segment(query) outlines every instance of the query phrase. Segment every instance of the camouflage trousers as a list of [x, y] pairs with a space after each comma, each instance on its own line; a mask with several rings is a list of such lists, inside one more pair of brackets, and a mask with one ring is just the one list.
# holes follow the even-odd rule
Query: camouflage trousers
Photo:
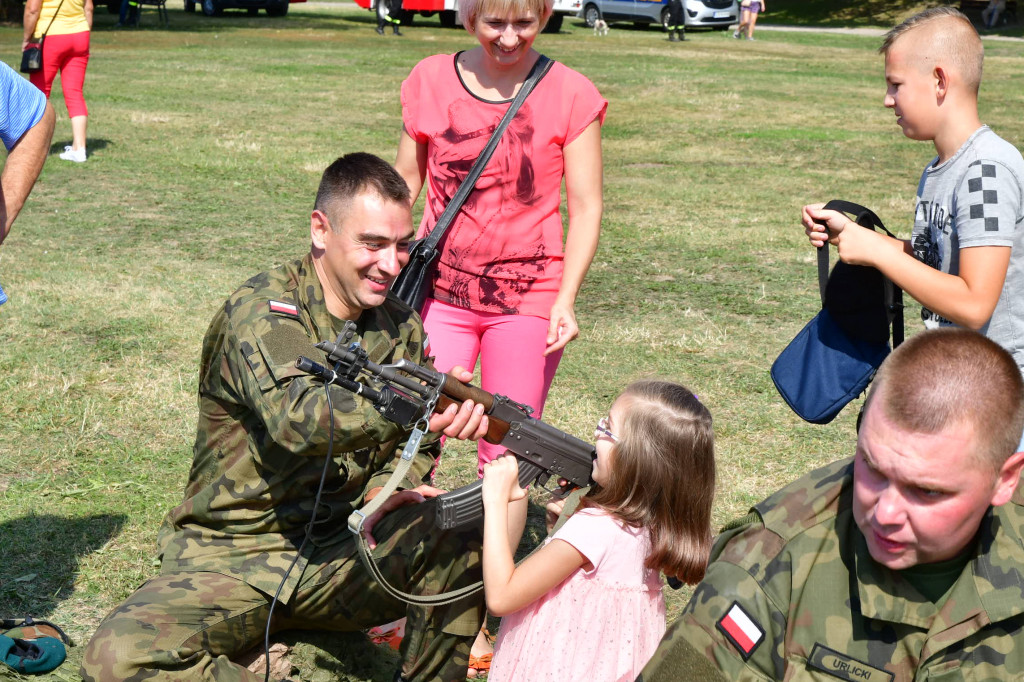
[[[237, 577], [211, 571], [164, 574], [147, 582], [103, 619], [85, 651], [80, 675], [86, 682], [157, 681], [191, 682], [201, 680], [258, 682], [264, 680], [229, 659], [262, 643], [272, 598]], [[482, 591], [446, 606], [427, 607], [411, 606], [389, 597], [367, 572], [358, 557], [354, 539], [346, 539], [328, 548], [316, 548], [292, 599], [274, 608], [272, 631], [291, 629], [355, 631], [407, 616], [406, 635], [401, 646], [404, 680], [447, 682], [465, 679], [470, 647], [485, 617]], [[397, 589], [416, 594], [437, 594], [481, 579], [481, 534], [478, 529], [458, 533], [438, 531], [434, 526], [434, 503], [430, 502], [400, 508], [384, 516], [372, 530], [378, 544], [373, 553], [383, 574]]]

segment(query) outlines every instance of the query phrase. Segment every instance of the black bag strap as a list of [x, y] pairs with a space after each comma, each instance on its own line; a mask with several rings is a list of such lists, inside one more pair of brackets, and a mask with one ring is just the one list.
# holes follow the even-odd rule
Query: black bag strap
[[426, 260], [428, 255], [434, 252], [465, 201], [473, 190], [478, 179], [496, 148], [502, 136], [523, 103], [534, 88], [548, 73], [554, 62], [544, 55], [540, 55], [514, 99], [457, 191], [442, 213], [428, 236], [424, 239], [414, 255]]
[[[877, 228], [890, 237], [896, 239], [895, 235], [887, 229], [881, 220], [873, 211], [859, 204], [843, 200], [830, 200], [822, 209], [833, 210], [854, 216], [857, 224], [873, 230]], [[892, 328], [893, 348], [898, 347], [904, 340], [904, 328], [902, 290], [888, 279], [884, 278], [887, 285], [887, 303], [892, 319]], [[826, 288], [829, 276], [829, 261], [828, 242], [826, 241], [817, 251], [818, 279], [819, 291], [822, 307], [824, 307]], [[888, 287], [891, 287], [892, 295], [888, 295]]]
[[41, 36], [40, 43], [43, 42], [51, 27], [57, 17], [62, 6], [64, 0], [61, 0], [51, 20], [46, 29]]

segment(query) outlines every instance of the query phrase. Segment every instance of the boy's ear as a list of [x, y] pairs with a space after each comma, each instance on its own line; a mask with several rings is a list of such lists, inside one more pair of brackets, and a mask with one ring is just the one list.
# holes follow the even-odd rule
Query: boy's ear
[[943, 99], [948, 94], [949, 88], [949, 75], [946, 69], [941, 66], [936, 66], [933, 70], [933, 76], [935, 83], [936, 95], [939, 100]]

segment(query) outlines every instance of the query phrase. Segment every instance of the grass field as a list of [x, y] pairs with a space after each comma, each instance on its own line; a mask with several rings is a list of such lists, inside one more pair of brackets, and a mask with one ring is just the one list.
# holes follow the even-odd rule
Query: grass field
[[[370, 13], [346, 5], [293, 6], [288, 18], [250, 17], [238, 12], [212, 19], [184, 14], [175, 1], [167, 31], [147, 11], [142, 30], [113, 32], [114, 17], [98, 11], [86, 86], [91, 158], [84, 166], [61, 162], [55, 154], [71, 141], [67, 118], [59, 119], [51, 158], [11, 236], [0, 250], [0, 281], [12, 300], [0, 309], [0, 616], [29, 614], [55, 620], [83, 644], [104, 614], [154, 571], [154, 538], [162, 515], [179, 500], [191, 457], [199, 344], [213, 311], [246, 277], [302, 254], [308, 245], [308, 216], [321, 170], [339, 154], [363, 149], [393, 159], [400, 126], [399, 85], [412, 66], [426, 55], [470, 48], [473, 38], [422, 19], [400, 39], [375, 35]], [[876, 37], [764, 30], [753, 43], [733, 41], [724, 33], [693, 33], [684, 45], [669, 44], [660, 32], [617, 25], [601, 40], [572, 20], [560, 34], [541, 36], [538, 48], [588, 75], [611, 102], [604, 131], [605, 215], [602, 243], [577, 306], [583, 334], [566, 353], [546, 411], [547, 420], [585, 439], [623, 385], [647, 374], [677, 378], [694, 388], [715, 415], [720, 480], [714, 521], [724, 523], [779, 486], [817, 465], [852, 453], [854, 405], [828, 427], [804, 424], [780, 401], [767, 374], [771, 361], [817, 309], [814, 258], [797, 220], [801, 204], [839, 197], [872, 206], [894, 231], [906, 234], [918, 173], [934, 153], [929, 145], [905, 140], [881, 102], [884, 88]], [[988, 41], [981, 118], [1016, 145], [1024, 145], [1024, 43]], [[394, 662], [356, 638], [292, 636], [299, 680], [388, 679]], [[446, 457], [441, 480], [451, 487], [472, 479], [475, 465], [464, 445]], [[0, 58], [16, 64], [21, 28], [0, 28]], [[80, 646], [50, 680], [77, 680]], [[687, 592], [669, 592], [670, 615], [679, 612]], [[913, 305], [907, 315], [909, 333], [919, 329]], [[52, 100], [63, 117], [59, 87]]]

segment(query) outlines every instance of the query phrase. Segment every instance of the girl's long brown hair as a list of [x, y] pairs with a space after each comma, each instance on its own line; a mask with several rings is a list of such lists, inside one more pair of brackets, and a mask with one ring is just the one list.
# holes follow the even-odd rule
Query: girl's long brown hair
[[595, 486], [581, 504], [601, 507], [628, 525], [645, 528], [650, 532], [652, 550], [645, 565], [693, 585], [703, 578], [712, 544], [711, 513], [715, 482], [714, 442], [711, 414], [690, 390], [676, 383], [662, 380], [642, 380], [630, 384], [619, 398], [625, 402], [622, 423], [614, 424], [618, 441], [612, 449], [610, 479], [606, 486]]

